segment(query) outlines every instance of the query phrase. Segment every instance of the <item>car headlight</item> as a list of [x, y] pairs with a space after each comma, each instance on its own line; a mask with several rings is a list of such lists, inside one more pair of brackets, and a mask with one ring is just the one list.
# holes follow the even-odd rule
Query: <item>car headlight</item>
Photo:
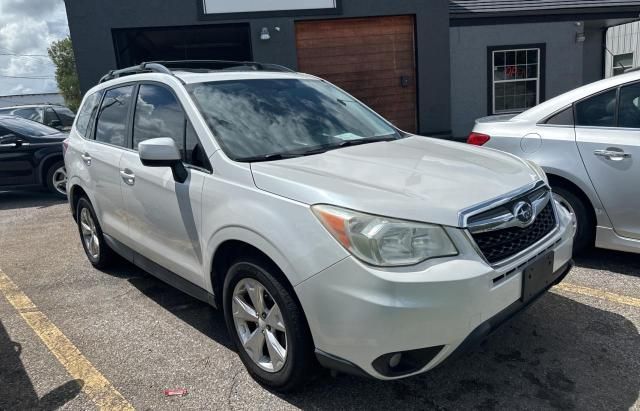
[[536, 163], [530, 160], [525, 160], [534, 171], [545, 183], [549, 184], [548, 178], [545, 171]]
[[431, 258], [457, 255], [458, 251], [445, 231], [441, 226], [401, 220], [366, 214], [329, 205], [315, 205], [312, 210], [319, 220], [332, 235], [339, 242], [356, 257], [365, 262], [377, 266], [403, 266], [414, 265]]

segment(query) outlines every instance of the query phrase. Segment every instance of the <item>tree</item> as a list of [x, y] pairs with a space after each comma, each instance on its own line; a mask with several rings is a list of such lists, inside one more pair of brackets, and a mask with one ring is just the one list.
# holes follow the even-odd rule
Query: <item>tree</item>
[[48, 49], [48, 54], [56, 67], [55, 76], [58, 87], [64, 99], [66, 105], [73, 111], [77, 111], [82, 99], [78, 77], [76, 69], [75, 58], [70, 37], [58, 41], [54, 41]]

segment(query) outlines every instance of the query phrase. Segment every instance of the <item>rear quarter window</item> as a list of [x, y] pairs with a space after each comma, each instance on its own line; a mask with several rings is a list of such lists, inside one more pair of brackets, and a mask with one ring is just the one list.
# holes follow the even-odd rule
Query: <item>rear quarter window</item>
[[93, 116], [97, 110], [99, 102], [100, 102], [101, 92], [95, 92], [87, 97], [85, 101], [78, 114], [75, 126], [76, 129], [79, 134], [87, 138], [89, 137], [88, 133], [89, 129], [89, 124]]

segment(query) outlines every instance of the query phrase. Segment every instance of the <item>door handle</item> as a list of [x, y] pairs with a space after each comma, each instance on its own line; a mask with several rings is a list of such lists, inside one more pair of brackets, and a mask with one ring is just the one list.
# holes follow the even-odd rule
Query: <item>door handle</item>
[[91, 165], [92, 157], [87, 153], [85, 153], [81, 155], [82, 160], [84, 161], [87, 166], [89, 166]]
[[120, 174], [122, 179], [125, 183], [126, 184], [132, 186], [135, 184], [135, 175], [132, 171], [128, 169], [120, 170]]
[[615, 161], [621, 161], [628, 158], [632, 158], [632, 155], [623, 151], [614, 150], [610, 149], [604, 150], [595, 150], [594, 153], [596, 156], [603, 157], [608, 160]]

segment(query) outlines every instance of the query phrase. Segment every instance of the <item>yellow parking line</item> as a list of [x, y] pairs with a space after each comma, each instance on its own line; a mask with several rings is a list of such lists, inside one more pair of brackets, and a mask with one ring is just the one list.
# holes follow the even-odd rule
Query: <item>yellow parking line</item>
[[640, 307], [640, 298], [632, 297], [613, 293], [599, 289], [595, 289], [568, 283], [561, 283], [554, 288], [561, 291], [597, 298], [620, 304], [636, 307]]
[[37, 307], [1, 269], [0, 271], [0, 291], [8, 301], [17, 311], [74, 379], [82, 380], [84, 384], [82, 390], [100, 409], [117, 410], [133, 410], [134, 408], [91, 363], [75, 346]]

